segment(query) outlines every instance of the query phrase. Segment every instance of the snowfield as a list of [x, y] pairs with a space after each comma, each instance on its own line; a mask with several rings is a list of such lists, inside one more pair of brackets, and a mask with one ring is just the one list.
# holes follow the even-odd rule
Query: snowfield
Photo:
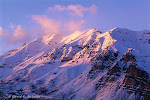
[[123, 28], [115, 28], [103, 33], [95, 28], [89, 29], [82, 32], [77, 31], [68, 36], [61, 36], [58, 34], [47, 34], [31, 42], [24, 44], [20, 47], [12, 50], [0, 55], [0, 97], [3, 99], [7, 99], [11, 95], [31, 95], [40, 96], [41, 99], [60, 100], [146, 100], [150, 99], [150, 31], [133, 31]]

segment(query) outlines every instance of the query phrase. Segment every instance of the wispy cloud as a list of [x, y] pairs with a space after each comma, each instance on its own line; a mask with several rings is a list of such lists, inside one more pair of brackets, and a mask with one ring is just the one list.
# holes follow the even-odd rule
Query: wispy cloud
[[16, 27], [14, 24], [10, 23], [10, 28], [13, 29]]
[[64, 24], [64, 27], [68, 30], [72, 32], [74, 31], [78, 31], [81, 30], [85, 22], [85, 20], [81, 20], [81, 21], [76, 22], [78, 21], [71, 21]]
[[67, 7], [59, 5], [57, 5], [53, 7], [49, 7], [48, 10], [49, 11], [55, 10], [62, 11], [73, 11], [69, 14], [73, 15], [76, 15], [82, 17], [84, 16], [84, 12], [86, 12], [95, 13], [97, 9], [97, 6], [93, 4], [91, 7], [85, 7], [81, 5], [77, 4], [79, 5], [68, 5]]
[[[42, 35], [43, 34], [47, 33], [56, 34], [60, 34], [60, 33], [62, 34], [67, 33], [67, 34], [75, 31], [79, 31], [83, 29], [84, 24], [86, 23], [87, 19], [84, 19], [89, 17], [87, 16], [92, 16], [90, 15], [96, 13], [96, 12], [98, 8], [95, 4], [94, 6], [94, 4], [89, 7], [86, 7], [78, 4], [76, 5], [70, 5], [66, 6], [56, 5], [53, 7], [48, 7], [47, 11], [48, 11], [48, 13], [46, 12], [44, 15], [32, 15], [32, 17], [33, 21], [34, 21], [41, 26], [41, 31], [40, 29], [41, 33], [43, 31]], [[85, 18], [85, 13], [86, 15], [86, 17]], [[88, 13], [87, 15], [86, 12]]]
[[73, 21], [69, 21], [65, 23], [64, 24], [61, 20], [57, 20], [57, 21], [53, 19], [48, 18], [46, 15], [33, 15], [32, 18], [36, 23], [40, 24], [41, 28], [43, 29], [44, 33], [59, 34], [63, 34], [67, 32], [67, 33], [69, 32], [73, 32], [79, 30], [77, 31], [81, 30], [83, 25], [85, 21], [83, 20], [79, 21], [75, 21], [71, 20]]
[[20, 26], [22, 25], [18, 25], [14, 31], [13, 38], [11, 41], [15, 43], [19, 42], [23, 42], [27, 40], [29, 40], [29, 34]]
[[1, 26], [0, 28], [0, 36], [4, 35], [3, 34], [3, 30]]
[[17, 25], [13, 31], [12, 29], [13, 32], [12, 33], [8, 30], [3, 30], [1, 26], [0, 29], [0, 34], [1, 38], [2, 38], [8, 43], [12, 44], [16, 44], [22, 42], [28, 41], [30, 38], [29, 34], [20, 26], [22, 25]]
[[55, 19], [50, 19], [45, 15], [33, 15], [32, 18], [36, 23], [40, 24], [45, 33], [52, 33], [57, 34], [59, 31], [60, 25], [61, 27], [61, 22], [59, 21], [53, 20]]

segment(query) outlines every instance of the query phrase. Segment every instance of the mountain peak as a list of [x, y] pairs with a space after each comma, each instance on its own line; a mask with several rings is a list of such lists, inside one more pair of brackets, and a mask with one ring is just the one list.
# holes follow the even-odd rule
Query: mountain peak
[[63, 42], [67, 44], [68, 43], [72, 43], [76, 41], [78, 41], [78, 44], [82, 44], [80, 45], [85, 44], [83, 45], [87, 44], [84, 42], [87, 42], [92, 39], [95, 38], [96, 38], [97, 35], [100, 34], [100, 31], [96, 30], [98, 29], [93, 28], [91, 29], [89, 29], [82, 32], [81, 31], [77, 31], [68, 36], [64, 38], [61, 42]]

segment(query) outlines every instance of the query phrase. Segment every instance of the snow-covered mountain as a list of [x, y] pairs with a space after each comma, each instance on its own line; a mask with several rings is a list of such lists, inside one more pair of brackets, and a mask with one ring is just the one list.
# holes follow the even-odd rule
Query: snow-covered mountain
[[91, 29], [81, 32], [78, 31], [68, 36], [64, 37], [59, 34], [48, 34], [33, 41], [29, 43], [24, 44], [20, 47], [12, 50], [0, 55], [0, 95], [2, 99], [11, 98], [16, 95], [29, 95], [40, 96], [41, 99], [64, 100], [102, 100], [146, 100], [150, 99], [150, 31], [132, 31], [127, 29], [121, 28], [115, 28], [103, 33], [96, 29]]

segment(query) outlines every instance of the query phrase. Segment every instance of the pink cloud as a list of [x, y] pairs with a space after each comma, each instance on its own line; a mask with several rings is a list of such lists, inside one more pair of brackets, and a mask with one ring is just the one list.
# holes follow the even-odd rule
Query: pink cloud
[[60, 5], [55, 5], [54, 8], [49, 7], [48, 9], [51, 10], [57, 10], [62, 11], [66, 10], [66, 7], [64, 7]]
[[44, 33], [45, 35], [45, 33], [58, 34], [70, 33], [78, 30], [81, 30], [83, 25], [85, 21], [84, 20], [78, 21], [69, 21], [64, 23], [61, 21], [57, 20], [57, 21], [53, 19], [48, 18], [46, 15], [33, 15], [32, 18], [36, 23], [40, 24], [42, 29]]
[[10, 28], [13, 29], [15, 28], [15, 25], [11, 23], [10, 24]]
[[[13, 31], [13, 33], [9, 32], [11, 31], [6, 30], [2, 30], [3, 33], [0, 35], [4, 40], [5, 38], [5, 41], [11, 44], [16, 44], [22, 42], [28, 41], [30, 38], [29, 34], [20, 26], [22, 25], [20, 25], [16, 26], [16, 27]], [[0, 30], [2, 29], [1, 27]]]
[[47, 16], [43, 15], [42, 16], [38, 15], [34, 15], [33, 17], [32, 15], [32, 19], [36, 21], [36, 23], [40, 24], [45, 33], [51, 33], [55, 34], [53, 33], [58, 34], [60, 26], [61, 26], [61, 22], [60, 21], [52, 20], [54, 19], [49, 19]]
[[96, 12], [98, 8], [96, 5], [92, 5], [89, 9], [90, 12], [92, 13], [96, 13]]
[[95, 13], [97, 9], [97, 6], [93, 4], [91, 7], [85, 7], [81, 5], [69, 5], [66, 7], [59, 5], [57, 5], [53, 7], [49, 7], [48, 10], [49, 11], [53, 10], [64, 11], [71, 11], [74, 12], [70, 14], [73, 15], [75, 14], [81, 17], [85, 16], [84, 15], [84, 11], [85, 12]]
[[23, 42], [27, 40], [29, 40], [29, 36], [27, 32], [19, 25], [18, 25], [14, 31], [12, 42], [17, 43], [19, 40], [19, 42]]
[[0, 36], [4, 35], [3, 34], [3, 30], [1, 26], [0, 28]]
[[78, 31], [82, 29], [83, 25], [85, 22], [86, 21], [82, 20], [80, 21], [76, 22], [78, 21], [72, 21], [68, 22], [65, 24], [64, 25], [65, 28], [71, 32]]

